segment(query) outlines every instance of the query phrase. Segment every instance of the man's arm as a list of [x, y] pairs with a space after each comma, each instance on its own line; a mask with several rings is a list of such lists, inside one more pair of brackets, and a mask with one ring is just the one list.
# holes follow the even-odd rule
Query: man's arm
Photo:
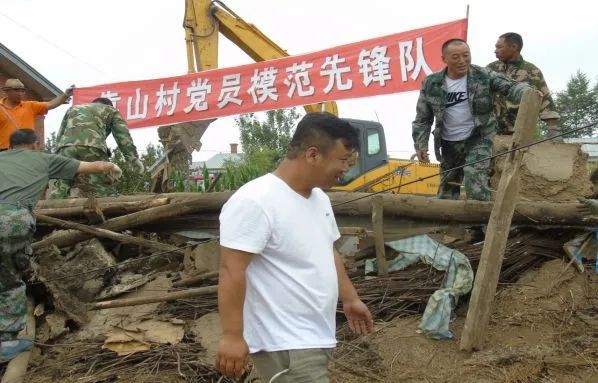
[[426, 80], [424, 80], [417, 103], [416, 110], [416, 117], [412, 124], [412, 135], [417, 156], [419, 161], [424, 162], [429, 162], [428, 147], [428, 143], [432, 124], [434, 120], [434, 115], [432, 109], [426, 99], [425, 87], [426, 85]]
[[226, 376], [237, 378], [241, 376], [248, 361], [249, 349], [247, 344], [243, 337], [243, 307], [245, 299], [246, 285], [246, 270], [254, 254], [221, 246], [218, 292], [218, 306], [223, 334], [219, 343], [215, 365], [218, 370]]
[[490, 87], [493, 92], [499, 93], [507, 97], [511, 102], [515, 104], [519, 104], [524, 90], [532, 87], [524, 82], [517, 82], [511, 79], [504, 74], [496, 72], [491, 70], [487, 70], [487, 72], [490, 77]]
[[115, 177], [118, 178], [122, 173], [121, 169], [117, 165], [110, 162], [100, 161], [91, 162], [87, 162], [81, 161], [77, 170], [77, 173], [84, 174], [107, 173], [112, 173], [119, 176]]
[[66, 89], [64, 93], [56, 97], [48, 102], [47, 105], [48, 110], [54, 109], [55, 108], [65, 103], [71, 96], [73, 92], [74, 86], [75, 85], [71, 85], [70, 87]]
[[118, 110], [114, 109], [114, 114], [111, 121], [111, 131], [114, 138], [120, 150], [123, 154], [126, 159], [130, 161], [139, 157], [137, 151], [130, 133], [126, 122], [121, 116]]
[[534, 66], [529, 71], [529, 78], [531, 85], [541, 92], [543, 93], [543, 97], [540, 109], [540, 119], [546, 122], [549, 128], [553, 129], [557, 128], [557, 122], [560, 117], [559, 113], [556, 110], [555, 104], [543, 75], [540, 69]]
[[373, 330], [373, 321], [372, 316], [368, 308], [361, 300], [347, 274], [343, 260], [339, 253], [334, 248], [335, 265], [338, 277], [339, 293], [339, 298], [343, 305], [343, 310], [347, 318], [350, 329], [357, 334], [364, 335]]

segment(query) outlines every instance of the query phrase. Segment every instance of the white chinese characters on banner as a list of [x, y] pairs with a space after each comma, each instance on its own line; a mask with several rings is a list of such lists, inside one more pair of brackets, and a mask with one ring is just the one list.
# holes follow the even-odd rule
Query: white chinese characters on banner
[[242, 100], [238, 98], [240, 90], [241, 78], [240, 74], [232, 74], [223, 76], [221, 92], [220, 93], [217, 104], [218, 108], [222, 108], [228, 104], [233, 103], [237, 105], [242, 105]]
[[199, 111], [204, 111], [208, 109], [207, 96], [211, 93], [212, 87], [208, 79], [198, 79], [196, 80], [192, 80], [191, 85], [187, 89], [186, 93], [189, 98], [189, 104], [184, 108], [184, 112], [187, 113], [191, 112], [192, 110]]
[[410, 78], [413, 80], [417, 79], [421, 70], [427, 75], [431, 74], [432, 71], [426, 62], [423, 50], [423, 41], [422, 37], [416, 37], [416, 56], [414, 60], [413, 55], [413, 40], [399, 42], [399, 55], [401, 70], [401, 78], [402, 82], [408, 82], [408, 72], [411, 72]]
[[155, 106], [156, 113], [156, 117], [159, 117], [162, 113], [163, 107], [168, 106], [169, 108], [166, 114], [169, 116], [173, 115], [176, 108], [178, 95], [180, 94], [180, 89], [178, 86], [178, 82], [174, 82], [172, 89], [168, 90], [164, 90], [164, 84], [160, 84], [160, 89], [156, 92], [157, 100]]
[[342, 64], [346, 62], [346, 58], [340, 58], [338, 54], [333, 54], [335, 55], [326, 57], [324, 64], [321, 67], [320, 76], [328, 76], [328, 83], [322, 91], [327, 94], [333, 89], [336, 83], [336, 89], [341, 91], [346, 90], [350, 90], [352, 87], [352, 79], [347, 79], [343, 84], [342, 73], [351, 73], [351, 68], [348, 66], [339, 67], [339, 64]]
[[386, 56], [387, 50], [387, 46], [376, 46], [370, 50], [363, 50], [361, 51], [358, 59], [359, 71], [363, 76], [363, 82], [366, 87], [370, 85], [373, 82], [377, 82], [384, 87], [387, 80], [391, 80], [390, 67], [390, 58]]
[[269, 98], [275, 101], [279, 100], [275, 83], [276, 77], [278, 70], [273, 67], [268, 67], [260, 71], [259, 69], [255, 69], [252, 77], [251, 78], [251, 84], [248, 90], [248, 92], [252, 97], [254, 104], [262, 103]]
[[296, 91], [299, 97], [311, 96], [315, 93], [315, 89], [313, 85], [311, 85], [311, 80], [309, 76], [309, 69], [313, 68], [313, 63], [307, 63], [305, 60], [300, 63], [295, 63], [290, 67], [286, 68], [286, 72], [289, 73], [283, 81], [283, 83], [289, 87], [287, 94], [289, 98], [292, 98]]
[[[147, 117], [147, 113], [149, 97], [146, 93], [142, 96], [140, 88], [136, 88], [135, 93], [135, 109], [133, 112], [133, 97], [129, 95], [127, 102], [127, 115], [126, 119], [129, 120], [143, 119]], [[142, 103], [142, 105], [139, 104]]]

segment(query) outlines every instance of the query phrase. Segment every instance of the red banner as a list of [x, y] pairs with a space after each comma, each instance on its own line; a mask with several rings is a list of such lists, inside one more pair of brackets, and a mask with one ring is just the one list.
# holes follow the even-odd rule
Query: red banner
[[131, 128], [157, 126], [267, 110], [279, 109], [334, 100], [365, 97], [420, 89], [421, 80], [427, 75], [444, 67], [441, 58], [441, 44], [451, 38], [465, 38], [467, 31], [467, 19], [456, 21], [341, 46], [317, 52], [271, 60], [248, 65], [213, 70], [167, 78], [116, 83], [74, 89], [74, 104], [90, 102], [97, 97], [110, 98]]

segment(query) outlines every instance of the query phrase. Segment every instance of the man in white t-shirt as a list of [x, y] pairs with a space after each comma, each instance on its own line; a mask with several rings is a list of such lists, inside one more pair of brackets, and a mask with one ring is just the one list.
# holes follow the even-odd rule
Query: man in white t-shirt
[[334, 243], [340, 236], [328, 196], [321, 190], [334, 186], [349, 167], [358, 144], [358, 133], [348, 123], [327, 112], [306, 114], [298, 124], [285, 158], [275, 171], [252, 181], [240, 188], [223, 207], [220, 217], [221, 260], [218, 297], [223, 334], [219, 344], [216, 366], [225, 376], [238, 377], [243, 373], [249, 353], [255, 366], [265, 382], [329, 382], [327, 367], [335, 343], [335, 317], [339, 298], [351, 329], [359, 335], [372, 331], [373, 323], [370, 311], [358, 296], [345, 270], [342, 259], [334, 248]]
[[[418, 159], [423, 162], [429, 162], [428, 151], [428, 143], [432, 122], [436, 123], [435, 135], [436, 157], [441, 163], [442, 174], [438, 193], [438, 198], [459, 199], [461, 181], [464, 185], [467, 198], [477, 200], [491, 200], [491, 193], [488, 184], [490, 161], [482, 161], [492, 155], [492, 141], [497, 129], [497, 124], [493, 110], [493, 94], [502, 94], [515, 104], [519, 104], [523, 91], [530, 85], [515, 82], [504, 75], [472, 64], [469, 46], [462, 39], [452, 39], [445, 42], [442, 47], [442, 58], [447, 67], [424, 78], [417, 105], [416, 117], [412, 125], [414, 144]], [[447, 170], [462, 166], [462, 168], [450, 171]]]

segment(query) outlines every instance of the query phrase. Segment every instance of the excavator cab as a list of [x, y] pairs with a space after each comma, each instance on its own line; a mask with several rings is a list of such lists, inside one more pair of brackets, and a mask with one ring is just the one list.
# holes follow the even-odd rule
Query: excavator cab
[[360, 145], [355, 164], [350, 167], [348, 171], [344, 173], [339, 185], [346, 185], [353, 181], [361, 175], [371, 170], [384, 165], [388, 162], [388, 158], [386, 144], [383, 127], [380, 123], [372, 121], [342, 118], [358, 131]]
[[403, 193], [432, 196], [437, 193], [439, 181], [439, 165], [403, 159], [395, 159], [388, 156], [383, 126], [379, 122], [342, 118], [358, 131], [360, 145], [355, 163], [343, 175], [338, 185], [331, 189], [335, 191], [348, 191], [371, 192], [387, 191], [391, 193]]

